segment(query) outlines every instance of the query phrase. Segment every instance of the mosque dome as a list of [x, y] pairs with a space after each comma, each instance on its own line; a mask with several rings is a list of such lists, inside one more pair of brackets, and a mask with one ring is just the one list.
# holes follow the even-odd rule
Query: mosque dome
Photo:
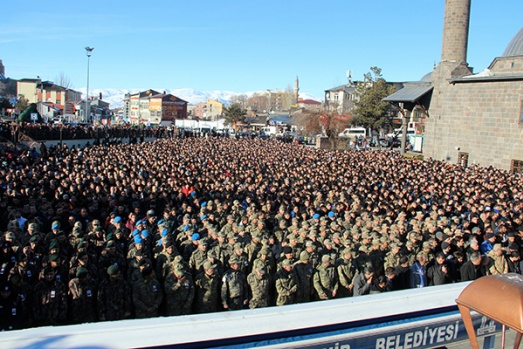
[[420, 82], [432, 82], [432, 74], [433, 72], [432, 71], [428, 73], [423, 76], [420, 80]]
[[523, 28], [521, 28], [518, 32], [512, 39], [509, 43], [504, 52], [502, 56], [503, 57], [508, 57], [519, 56], [523, 55]]

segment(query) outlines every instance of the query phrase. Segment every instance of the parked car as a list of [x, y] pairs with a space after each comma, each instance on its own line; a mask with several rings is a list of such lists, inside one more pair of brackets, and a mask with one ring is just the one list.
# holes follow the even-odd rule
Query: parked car
[[258, 135], [256, 131], [252, 130], [247, 130], [245, 131], [241, 131], [243, 132], [239, 133], [239, 136], [243, 138], [248, 137], [254, 138]]
[[287, 131], [282, 133], [281, 133], [276, 136], [276, 139], [284, 142], [289, 143], [293, 142], [295, 140], [296, 134], [295, 132], [291, 132]]

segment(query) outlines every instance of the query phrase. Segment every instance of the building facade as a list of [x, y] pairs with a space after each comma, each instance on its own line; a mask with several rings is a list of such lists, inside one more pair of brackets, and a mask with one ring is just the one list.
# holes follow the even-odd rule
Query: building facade
[[357, 83], [349, 80], [347, 84], [334, 87], [325, 91], [325, 104], [328, 110], [332, 111], [336, 111], [339, 115], [349, 115], [355, 106], [356, 97], [355, 92]]
[[150, 117], [149, 106], [149, 97], [160, 94], [157, 91], [150, 89], [145, 91], [132, 94], [126, 96], [126, 100], [128, 99], [129, 106], [128, 110], [130, 111], [128, 118], [131, 124], [141, 124], [149, 122]]
[[48, 102], [55, 104], [63, 104], [66, 102], [79, 102], [81, 99], [81, 92], [77, 91], [57, 85], [49, 81], [42, 81], [39, 79], [22, 79], [17, 81], [17, 93], [18, 97], [22, 96], [27, 99], [29, 103]]
[[208, 99], [206, 103], [205, 109], [203, 117], [204, 120], [209, 120], [213, 121], [222, 117], [223, 115], [224, 104], [216, 100], [210, 99]]
[[149, 97], [150, 121], [151, 124], [168, 124], [173, 123], [177, 119], [187, 119], [187, 106], [188, 102], [181, 99], [171, 94], [159, 94], [154, 96]]
[[206, 115], [206, 111], [207, 103], [205, 102], [201, 102], [195, 105], [194, 105], [192, 113], [194, 119], [203, 119], [204, 115]]
[[144, 124], [157, 125], [169, 123], [173, 123], [177, 119], [187, 119], [187, 108], [188, 102], [181, 99], [171, 94], [161, 93], [150, 89], [146, 91], [126, 95], [124, 102], [124, 117], [129, 120], [131, 124]]
[[311, 99], [306, 99], [304, 100], [299, 100], [297, 104], [297, 107], [303, 109], [311, 111], [319, 111], [322, 109], [323, 105], [322, 103]]
[[17, 81], [17, 94], [18, 98], [24, 97], [30, 103], [37, 103], [38, 112], [42, 115], [46, 115], [49, 118], [55, 118], [59, 116], [64, 120], [72, 120], [76, 117], [75, 105], [79, 104], [81, 100], [81, 92], [57, 85], [49, 81], [42, 81], [39, 79], [22, 79]]
[[472, 74], [472, 69], [468, 66], [466, 57], [470, 11], [470, 0], [446, 0], [444, 30], [441, 61], [433, 72], [432, 77], [434, 89], [426, 123], [424, 156], [463, 165], [476, 164], [483, 166], [491, 166], [515, 172], [523, 172], [523, 29], [519, 31], [510, 43], [502, 56], [495, 58], [489, 68], [478, 74]]

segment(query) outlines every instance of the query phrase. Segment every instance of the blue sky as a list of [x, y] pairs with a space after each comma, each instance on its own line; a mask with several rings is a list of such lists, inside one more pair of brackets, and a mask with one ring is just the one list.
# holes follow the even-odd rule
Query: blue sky
[[[350, 69], [354, 80], [361, 79], [371, 66], [381, 67], [386, 81], [405, 81], [418, 80], [440, 60], [444, 0], [338, 0], [324, 1], [294, 0], [150, 1], [68, 1], [56, 0], [49, 2], [23, 0], [3, 2], [0, 26], [0, 57], [6, 67], [6, 76], [17, 79], [41, 77], [52, 82], [62, 73], [69, 78], [75, 89], [85, 88], [87, 77], [87, 59], [84, 46], [95, 47], [90, 62], [90, 89], [162, 88], [166, 89], [193, 88], [202, 91], [227, 90], [239, 93], [269, 89], [284, 89], [293, 85], [297, 74], [300, 80], [300, 91], [322, 98], [325, 90], [346, 82], [345, 72]], [[523, 0], [504, 0], [500, 1], [472, 0], [468, 61], [477, 73], [487, 67], [495, 57], [501, 55], [511, 39], [523, 25]]]

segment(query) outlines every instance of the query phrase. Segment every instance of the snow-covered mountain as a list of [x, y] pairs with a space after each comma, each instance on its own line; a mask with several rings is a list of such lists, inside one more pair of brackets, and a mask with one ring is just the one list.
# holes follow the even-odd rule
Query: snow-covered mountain
[[[204, 102], [208, 99], [212, 99], [217, 100], [226, 105], [230, 104], [231, 97], [237, 95], [246, 95], [249, 97], [257, 92], [237, 92], [221, 90], [209, 91], [201, 91], [190, 88], [171, 89], [171, 90], [160, 88], [153, 88], [153, 90], [163, 93], [164, 91], [180, 98], [192, 104], [196, 104]], [[147, 90], [147, 88], [123, 89], [116, 89], [109, 88], [105, 89], [90, 89], [89, 94], [92, 96], [98, 96], [101, 92], [102, 96], [102, 99], [110, 104], [111, 109], [121, 107], [126, 94], [131, 92], [131, 94]], [[309, 99], [320, 100], [311, 95], [300, 93], [300, 97], [304, 99]], [[85, 95], [87, 89], [83, 88], [79, 88], [78, 91]], [[263, 91], [259, 91], [259, 93], [267, 93]]]

